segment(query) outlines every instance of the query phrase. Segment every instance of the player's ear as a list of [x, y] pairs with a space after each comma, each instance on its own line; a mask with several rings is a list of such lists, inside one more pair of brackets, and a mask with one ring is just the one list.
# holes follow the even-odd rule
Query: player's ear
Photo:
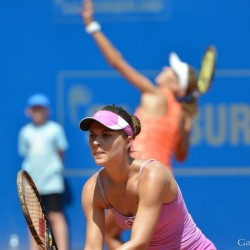
[[132, 142], [132, 138], [133, 137], [129, 136], [127, 138], [126, 146], [125, 144], [126, 149], [129, 149], [131, 146]]

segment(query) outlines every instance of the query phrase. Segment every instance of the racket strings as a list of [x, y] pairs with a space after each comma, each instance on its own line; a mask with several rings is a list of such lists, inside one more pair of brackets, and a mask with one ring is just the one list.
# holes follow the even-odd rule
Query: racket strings
[[41, 208], [39, 200], [36, 194], [26, 179], [23, 183], [23, 187], [25, 200], [27, 208], [31, 218], [31, 220], [36, 231], [37, 232], [40, 239], [45, 246], [46, 244], [46, 229], [47, 227], [43, 212]]
[[198, 83], [199, 91], [202, 93], [206, 92], [209, 87], [210, 86], [214, 70], [215, 60], [215, 51], [212, 49], [211, 49], [207, 51], [203, 60], [200, 72]]
[[204, 77], [210, 77], [211, 74], [213, 70], [214, 62], [214, 57], [212, 52], [211, 52], [209, 53], [208, 53], [206, 58], [205, 58], [203, 66], [201, 70]]

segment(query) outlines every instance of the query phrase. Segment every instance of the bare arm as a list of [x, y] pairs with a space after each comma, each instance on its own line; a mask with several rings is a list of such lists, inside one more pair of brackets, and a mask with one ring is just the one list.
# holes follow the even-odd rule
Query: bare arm
[[[139, 89], [142, 93], [149, 92], [154, 92], [155, 88], [154, 84], [147, 78], [136, 70], [129, 64], [125, 61], [121, 54], [112, 44], [105, 35], [100, 31], [91, 33], [97, 45], [109, 64], [113, 67], [118, 70], [118, 72], [132, 84]], [[84, 0], [83, 8], [81, 13], [84, 22], [86, 26], [93, 22], [93, 5], [92, 0]]]
[[84, 250], [101, 250], [103, 249], [105, 220], [104, 211], [104, 209], [100, 206], [99, 202], [100, 200], [97, 187], [96, 184], [96, 175], [95, 175], [89, 179], [84, 186], [82, 192], [82, 205], [84, 213], [86, 220], [86, 238], [85, 243]]

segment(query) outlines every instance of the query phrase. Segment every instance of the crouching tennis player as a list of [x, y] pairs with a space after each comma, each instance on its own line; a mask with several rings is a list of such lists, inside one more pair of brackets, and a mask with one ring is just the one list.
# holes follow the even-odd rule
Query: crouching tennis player
[[131, 157], [132, 145], [133, 141], [140, 132], [141, 128], [140, 121], [136, 116], [130, 115], [127, 111], [120, 107], [112, 106], [105, 106], [91, 117], [87, 117], [81, 120], [80, 125], [81, 130], [85, 131], [89, 131], [89, 146], [96, 165], [103, 167], [98, 172], [88, 179], [83, 188], [82, 193], [82, 204], [86, 220], [86, 238], [84, 250], [102, 250], [104, 245], [105, 229], [105, 210], [110, 209], [114, 216], [118, 225], [124, 229], [131, 229], [131, 234], [130, 239], [124, 243], [117, 239], [117, 250], [207, 250], [217, 250], [214, 245], [202, 232], [197, 226], [188, 211], [180, 189], [175, 179], [168, 168], [160, 162], [153, 159], [136, 159]]

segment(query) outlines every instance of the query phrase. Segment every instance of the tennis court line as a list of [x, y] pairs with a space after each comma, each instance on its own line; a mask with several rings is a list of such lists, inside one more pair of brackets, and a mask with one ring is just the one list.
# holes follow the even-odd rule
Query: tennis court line
[[[246, 177], [244, 176], [250, 176], [250, 167], [184, 167], [181, 168], [177, 167], [173, 169], [173, 172], [176, 177], [187, 176], [193, 177], [198, 176], [206, 177], [212, 176], [216, 177], [216, 176], [220, 177], [223, 176], [227, 177], [238, 176]], [[101, 168], [82, 169], [78, 169], [74, 168], [76, 169], [65, 169], [64, 172], [64, 176], [67, 177], [89, 177], [99, 170]]]

